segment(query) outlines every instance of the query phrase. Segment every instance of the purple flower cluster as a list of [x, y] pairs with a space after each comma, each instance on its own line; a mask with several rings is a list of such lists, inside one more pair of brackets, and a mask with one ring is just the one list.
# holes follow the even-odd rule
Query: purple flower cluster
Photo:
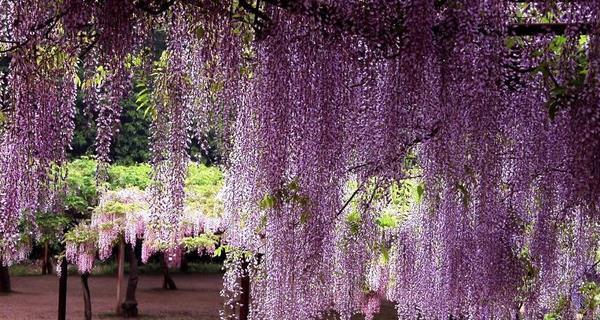
[[[582, 284], [597, 279], [600, 211], [600, 8], [598, 1], [532, 2], [464, 0], [448, 1], [418, 0], [324, 0], [260, 1], [178, 1], [161, 11], [142, 1], [30, 1], [14, 3], [0, 0], [0, 50], [13, 44], [8, 85], [8, 121], [0, 133], [0, 258], [9, 263], [16, 258], [19, 221], [31, 221], [48, 187], [51, 167], [62, 162], [72, 134], [77, 57], [84, 58], [83, 87], [98, 116], [98, 156], [107, 162], [112, 138], [118, 127], [121, 99], [129, 93], [134, 58], [157, 26], [167, 32], [167, 45], [152, 79], [152, 163], [155, 177], [149, 194], [149, 214], [143, 227], [133, 223], [124, 231], [129, 242], [144, 234], [143, 260], [156, 251], [165, 251], [175, 265], [181, 255], [180, 240], [203, 229], [221, 229], [232, 250], [225, 279], [228, 308], [233, 308], [240, 291], [239, 278], [250, 277], [252, 289], [250, 316], [254, 319], [311, 319], [335, 312], [345, 320], [360, 312], [372, 318], [384, 298], [394, 302], [401, 318], [508, 318], [520, 313], [531, 319], [553, 312], [569, 319], [582, 310]], [[205, 132], [216, 127], [227, 149], [224, 221], [202, 221], [185, 209], [185, 184], [191, 135]], [[416, 198], [390, 211], [391, 189], [407, 187], [406, 181], [417, 184]], [[100, 246], [104, 256], [120, 230], [107, 228]]]
[[19, 2], [10, 4], [4, 3], [7, 12], [0, 14], [2, 23], [0, 34], [1, 39], [0, 52], [6, 47], [14, 47], [10, 57], [10, 64], [5, 91], [6, 100], [2, 104], [8, 108], [1, 111], [5, 122], [0, 130], [0, 263], [9, 264], [18, 258], [17, 249], [19, 223], [29, 226], [27, 231], [37, 234], [34, 213], [50, 205], [46, 200], [54, 198], [50, 185], [59, 178], [54, 173], [54, 169], [66, 160], [66, 155], [73, 133], [74, 104], [76, 89], [73, 76], [77, 61], [70, 56], [67, 47], [54, 44], [51, 40], [31, 31], [39, 21], [40, 17], [47, 17], [54, 5], [41, 2], [32, 4]]

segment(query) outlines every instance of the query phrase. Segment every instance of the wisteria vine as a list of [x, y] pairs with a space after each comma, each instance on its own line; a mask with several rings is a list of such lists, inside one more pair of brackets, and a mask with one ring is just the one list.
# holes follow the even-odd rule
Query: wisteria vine
[[[185, 183], [190, 139], [214, 126], [227, 146], [224, 220], [218, 224], [231, 251], [225, 282], [226, 296], [238, 297], [240, 278], [250, 276], [252, 282], [250, 313], [252, 319], [312, 319], [335, 313], [347, 320], [358, 312], [372, 319], [384, 299], [395, 303], [400, 318], [541, 318], [549, 314], [573, 319], [577, 313], [591, 319], [599, 312], [591, 300], [598, 290], [600, 190], [600, 4], [596, 1], [361, 0], [233, 1], [99, 1], [71, 0], [59, 2], [31, 1], [0, 1], [0, 52], [10, 60], [2, 111], [7, 120], [0, 127], [0, 252], [2, 263], [16, 261], [21, 222], [34, 226], [33, 212], [44, 206], [43, 195], [53, 181], [52, 168], [64, 161], [73, 129], [73, 106], [78, 82], [98, 120], [97, 152], [100, 160], [109, 162], [110, 142], [118, 129], [121, 99], [130, 93], [133, 71], [151, 72], [152, 143], [154, 178], [150, 198], [149, 223], [144, 230], [146, 258], [154, 251], [166, 251], [177, 257], [183, 237], [199, 233], [195, 228], [179, 228], [189, 215], [185, 208]], [[157, 58], [144, 49], [160, 31], [166, 33], [166, 49]], [[126, 232], [129, 241], [140, 236], [140, 230]]]

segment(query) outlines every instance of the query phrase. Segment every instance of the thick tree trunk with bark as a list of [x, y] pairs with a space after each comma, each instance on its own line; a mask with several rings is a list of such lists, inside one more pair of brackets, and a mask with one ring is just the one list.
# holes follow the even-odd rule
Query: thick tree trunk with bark
[[84, 319], [87, 320], [91, 320], [92, 318], [91, 299], [89, 287], [88, 283], [89, 273], [85, 273], [80, 275], [83, 289], [84, 309]]
[[67, 270], [68, 266], [67, 262], [66, 257], [62, 257], [61, 262], [61, 270], [59, 279], [58, 316], [58, 320], [66, 320], [66, 311], [67, 289], [67, 284], [68, 274]]
[[135, 293], [137, 288], [138, 278], [137, 264], [138, 262], [136, 254], [134, 245], [128, 245], [129, 257], [129, 273], [128, 282], [125, 300], [122, 305], [122, 314], [127, 318], [133, 317], [137, 317], [138, 315], [137, 301], [136, 300]]
[[44, 252], [42, 264], [42, 275], [51, 274], [52, 274], [52, 264], [50, 260], [49, 246], [47, 242], [44, 245]]
[[247, 320], [249, 316], [250, 292], [250, 284], [249, 269], [249, 263], [245, 258], [242, 264], [241, 290], [240, 301], [239, 320]]
[[169, 273], [169, 269], [164, 252], [161, 256], [161, 267], [163, 275], [163, 281], [162, 288], [164, 289], [173, 290], [177, 290], [177, 288], [172, 278]]
[[9, 270], [8, 266], [3, 266], [5, 265], [0, 264], [0, 292], [7, 293], [11, 292], [11, 284], [10, 279]]

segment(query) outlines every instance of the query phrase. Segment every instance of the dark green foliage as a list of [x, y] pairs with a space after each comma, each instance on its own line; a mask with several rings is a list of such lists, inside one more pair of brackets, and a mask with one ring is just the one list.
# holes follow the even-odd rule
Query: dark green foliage
[[111, 154], [112, 159], [117, 163], [124, 164], [129, 164], [146, 162], [150, 159], [149, 148], [150, 122], [150, 118], [145, 116], [141, 110], [138, 110], [134, 102], [130, 99], [124, 103], [124, 109], [121, 118], [121, 128], [114, 142]]
[[[136, 100], [137, 92], [133, 97], [124, 101], [120, 129], [113, 143], [110, 156], [114, 163], [128, 165], [150, 161], [150, 131], [152, 115], [146, 108], [140, 108]], [[70, 154], [73, 159], [83, 156], [92, 156], [95, 152], [94, 146], [96, 133], [96, 129], [93, 119], [95, 114], [86, 114], [84, 104], [78, 98], [76, 117], [75, 121], [76, 125]], [[212, 130], [203, 136], [201, 143], [196, 139], [192, 139], [190, 147], [191, 160], [211, 165], [220, 163], [222, 158], [222, 145], [217, 134]], [[134, 91], [146, 90], [142, 87], [137, 87]]]
[[[145, 162], [149, 161], [149, 148], [150, 118], [144, 116], [144, 111], [137, 109], [135, 102], [131, 99], [123, 101], [123, 111], [121, 117], [121, 123], [119, 132], [116, 136], [112, 146], [111, 157], [115, 163], [125, 164], [129, 164]], [[92, 120], [93, 114], [86, 114], [82, 102], [78, 101], [77, 106], [76, 123], [76, 127], [73, 139], [71, 155], [74, 158], [94, 154], [94, 144], [96, 133], [96, 128]]]

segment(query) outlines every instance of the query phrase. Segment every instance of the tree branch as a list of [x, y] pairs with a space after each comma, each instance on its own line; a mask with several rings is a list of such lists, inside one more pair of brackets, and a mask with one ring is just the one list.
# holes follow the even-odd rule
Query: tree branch
[[22, 42], [11, 40], [3, 40], [0, 42], [14, 44], [14, 45], [4, 50], [0, 50], [0, 54], [14, 51], [24, 46], [30, 42], [34, 37], [38, 36], [37, 31], [47, 28], [42, 34], [43, 37], [47, 37], [50, 33], [55, 27], [60, 19], [67, 13], [64, 11], [59, 13], [54, 16], [47, 19], [40, 23], [35, 26], [30, 30], [33, 34]]
[[340, 215], [347, 207], [352, 201], [359, 192], [364, 186], [365, 185], [365, 181], [362, 181], [360, 185], [358, 187], [351, 195], [339, 210], [336, 215], [336, 217]]
[[508, 35], [517, 36], [531, 36], [549, 34], [564, 34], [570, 31], [580, 34], [585, 34], [590, 33], [593, 29], [591, 23], [575, 23], [571, 24], [567, 23], [533, 23], [529, 24], [513, 24], [509, 26], [508, 31]]
[[138, 1], [134, 3], [135, 7], [149, 14], [154, 15], [159, 15], [167, 11], [175, 2], [175, 0], [168, 0], [168, 1], [160, 3], [160, 5], [156, 6], [152, 6], [153, 1]]
[[[405, 151], [414, 146], [420, 143], [427, 141], [436, 136], [439, 131], [439, 126], [435, 126], [430, 132], [423, 136], [414, 139], [414, 140], [407, 144], [403, 151]], [[376, 164], [376, 161], [367, 161], [369, 162], [362, 163], [349, 168], [346, 172], [352, 172], [358, 169], [368, 166]], [[379, 165], [376, 169], [381, 169], [385, 165], [398, 161], [405, 155], [405, 153], [401, 153], [396, 156], [391, 159], [391, 160]]]

